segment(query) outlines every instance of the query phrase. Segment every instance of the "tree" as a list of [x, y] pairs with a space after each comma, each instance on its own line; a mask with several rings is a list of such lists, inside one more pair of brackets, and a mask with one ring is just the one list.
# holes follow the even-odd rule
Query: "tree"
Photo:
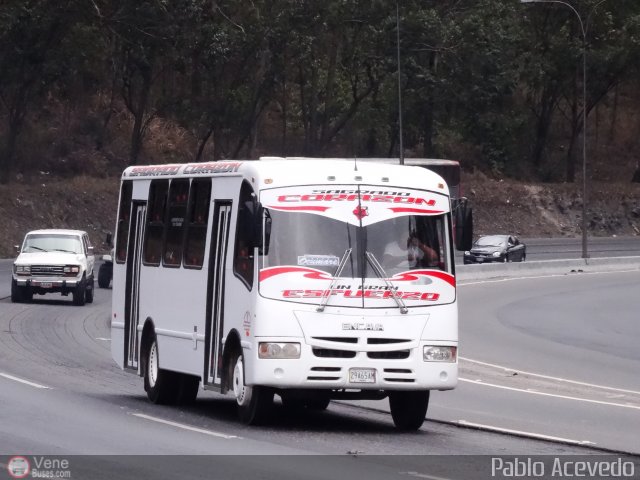
[[43, 97], [50, 87], [64, 72], [64, 65], [57, 61], [63, 40], [78, 20], [79, 13], [82, 11], [74, 0], [59, 1], [53, 0], [7, 0], [0, 8], [0, 84], [0, 105], [6, 119], [5, 131], [0, 141], [0, 182], [5, 183], [9, 180], [13, 171], [18, 140], [30, 107]]

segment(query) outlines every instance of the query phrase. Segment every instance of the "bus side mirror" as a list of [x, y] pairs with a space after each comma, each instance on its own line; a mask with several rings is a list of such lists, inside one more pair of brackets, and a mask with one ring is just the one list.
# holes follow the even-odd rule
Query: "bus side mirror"
[[260, 203], [256, 203], [256, 206], [254, 210], [254, 218], [253, 222], [254, 228], [253, 245], [259, 249], [259, 255], [267, 255], [269, 250], [270, 237], [271, 231], [271, 217], [268, 209], [265, 209]]
[[466, 251], [471, 249], [473, 237], [473, 214], [472, 209], [467, 199], [463, 197], [457, 200], [453, 205], [454, 211], [454, 236], [456, 249], [460, 251]]

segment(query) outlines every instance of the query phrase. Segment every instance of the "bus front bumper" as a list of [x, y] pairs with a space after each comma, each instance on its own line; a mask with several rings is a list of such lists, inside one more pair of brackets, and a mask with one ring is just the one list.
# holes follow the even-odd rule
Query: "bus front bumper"
[[[425, 345], [458, 346], [451, 342], [421, 342], [418, 348], [385, 352], [357, 351], [334, 351], [308, 346], [300, 339], [301, 348], [300, 359], [259, 359], [257, 351], [245, 350], [244, 355], [246, 363], [246, 382], [251, 385], [261, 385], [285, 389], [346, 390], [449, 390], [456, 387], [458, 379], [458, 361], [423, 361], [423, 349]], [[345, 355], [354, 355], [346, 359]], [[287, 342], [294, 341], [288, 337]], [[266, 341], [283, 341], [270, 339]]]

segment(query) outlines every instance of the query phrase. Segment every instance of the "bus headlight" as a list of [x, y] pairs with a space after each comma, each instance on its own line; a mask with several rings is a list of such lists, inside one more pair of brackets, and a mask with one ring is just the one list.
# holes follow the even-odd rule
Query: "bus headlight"
[[451, 363], [456, 362], [457, 354], [457, 347], [451, 346], [423, 346], [423, 360], [430, 362], [447, 362]]
[[285, 343], [281, 342], [277, 343], [269, 342], [260, 342], [258, 351], [259, 353], [259, 358], [264, 359], [295, 359], [300, 358], [301, 347], [299, 343]]

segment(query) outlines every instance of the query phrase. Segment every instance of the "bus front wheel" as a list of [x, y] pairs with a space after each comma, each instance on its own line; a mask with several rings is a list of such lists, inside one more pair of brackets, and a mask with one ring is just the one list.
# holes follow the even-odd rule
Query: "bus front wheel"
[[268, 418], [273, 404], [274, 390], [267, 387], [259, 386], [249, 386], [245, 384], [245, 368], [242, 354], [236, 354], [233, 372], [232, 386], [238, 407], [238, 414], [241, 421], [246, 424], [251, 425], [256, 425], [264, 423]]
[[426, 390], [424, 391], [395, 391], [389, 393], [389, 402], [391, 413], [395, 426], [399, 429], [405, 431], [416, 431], [421, 427], [425, 419], [429, 401], [430, 392]]

